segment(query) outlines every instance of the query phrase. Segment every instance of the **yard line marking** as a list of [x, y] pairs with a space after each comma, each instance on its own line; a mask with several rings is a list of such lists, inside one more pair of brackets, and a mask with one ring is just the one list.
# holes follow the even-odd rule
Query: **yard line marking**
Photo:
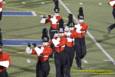
[[[88, 31], [87, 33], [88, 35], [96, 45], [105, 55], [113, 64], [114, 65], [115, 65], [115, 61], [107, 52], [96, 40], [94, 36]], [[65, 9], [68, 13], [72, 13], [68, 7], [66, 6], [62, 0], [59, 0], [60, 3]], [[77, 23], [78, 21], [78, 20], [73, 13], [73, 17], [76, 21]]]

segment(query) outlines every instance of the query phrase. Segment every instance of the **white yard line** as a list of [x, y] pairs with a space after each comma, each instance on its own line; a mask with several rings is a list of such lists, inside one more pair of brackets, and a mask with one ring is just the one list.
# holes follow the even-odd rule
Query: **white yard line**
[[[115, 61], [107, 52], [96, 40], [94, 36], [88, 31], [87, 33], [88, 35], [96, 45], [106, 56], [113, 64], [114, 65], [115, 65]], [[65, 9], [68, 13], [72, 13], [68, 7], [66, 6], [62, 0], [59, 0], [60, 3]], [[74, 14], [73, 16], [76, 21], [77, 23], [78, 21], [78, 20]]]

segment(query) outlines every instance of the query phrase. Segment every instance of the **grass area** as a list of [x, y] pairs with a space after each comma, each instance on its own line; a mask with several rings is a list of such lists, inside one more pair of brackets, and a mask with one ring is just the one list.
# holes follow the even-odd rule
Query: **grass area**
[[[37, 14], [37, 16], [33, 17], [3, 17], [3, 19], [4, 20], [0, 21], [0, 27], [2, 28], [3, 32], [3, 38], [6, 39], [39, 39], [41, 36], [41, 32], [42, 28], [43, 28], [49, 25], [50, 24], [44, 25], [40, 24], [40, 15], [45, 14], [53, 14], [53, 5], [52, 0], [6, 0], [6, 4], [4, 10], [5, 11], [11, 10], [16, 11], [35, 11]], [[89, 30], [91, 33], [96, 39], [104, 48], [115, 60], [115, 47], [114, 49], [115, 44], [114, 40], [115, 36], [115, 34], [114, 36], [115, 31], [114, 29], [110, 35], [107, 34], [107, 30], [106, 29], [109, 25], [113, 23], [114, 21], [111, 14], [111, 7], [107, 4], [106, 0], [63, 0], [64, 2], [77, 17], [78, 12], [77, 12], [79, 7], [82, 6], [84, 7], [84, 9], [86, 21], [89, 25]], [[11, 54], [12, 61], [12, 65], [8, 70], [10, 77], [35, 77], [35, 66], [37, 58], [34, 56], [30, 56], [25, 54], [25, 47], [5, 47], [4, 51], [5, 50]], [[85, 70], [106, 70], [104, 71], [111, 70], [112, 73], [114, 73], [115, 71], [115, 67], [111, 62], [103, 61], [108, 59], [101, 51], [92, 41], [87, 34], [86, 38], [87, 46], [87, 50], [88, 52], [86, 57], [85, 58], [88, 62], [88, 64], [83, 63], [83, 66]], [[78, 77], [76, 76], [83, 77], [114, 77], [115, 74], [95, 74], [92, 73], [87, 71], [88, 72], [82, 72], [78, 70], [77, 69], [75, 61], [74, 60], [73, 66], [71, 70], [72, 77]], [[50, 77], [55, 77], [55, 66], [53, 61], [51, 60], [50, 64], [51, 66], [51, 70], [49, 76]], [[60, 6], [61, 10], [61, 14], [64, 18], [66, 20], [68, 14], [62, 6]], [[26, 61], [27, 58], [29, 58], [32, 60], [32, 64], [28, 64]], [[103, 4], [101, 6], [97, 4], [100, 2]], [[84, 3], [83, 4], [83, 5], [79, 5], [80, 2]], [[22, 2], [26, 2], [26, 4], [22, 4]], [[44, 2], [45, 2], [45, 4], [41, 3]]]

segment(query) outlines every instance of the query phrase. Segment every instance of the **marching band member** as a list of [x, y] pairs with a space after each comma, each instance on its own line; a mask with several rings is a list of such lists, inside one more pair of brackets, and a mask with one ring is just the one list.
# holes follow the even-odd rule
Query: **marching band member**
[[59, 29], [59, 33], [55, 34], [53, 39], [52, 40], [52, 41], [54, 45], [55, 50], [54, 57], [55, 61], [56, 73], [56, 77], [70, 77], [70, 72], [69, 67], [68, 56], [65, 50], [66, 40], [67, 42], [65, 35], [64, 34], [64, 30], [65, 29], [61, 28]]
[[86, 54], [86, 50], [85, 37], [88, 27], [89, 26], [85, 23], [84, 22], [84, 18], [82, 16], [78, 16], [78, 22], [80, 22], [76, 25], [75, 25], [77, 36], [75, 39], [75, 43], [76, 57], [76, 62], [79, 69], [82, 69], [81, 59], [83, 59]]
[[42, 16], [42, 18], [40, 22], [41, 23], [45, 23], [43, 24], [50, 23], [50, 28], [49, 32], [50, 38], [51, 40], [56, 32], [57, 34], [59, 27], [59, 22], [62, 18], [60, 14], [59, 13], [59, 4], [58, 0], [53, 0], [55, 5], [54, 10], [54, 15], [48, 15], [48, 17], [44, 16]]
[[68, 57], [69, 66], [66, 67], [70, 68], [67, 70], [70, 71], [72, 66], [73, 61], [75, 52], [74, 47], [74, 43], [73, 30], [75, 28], [71, 28], [67, 26], [65, 28], [65, 35], [67, 40], [65, 50], [68, 56]]
[[52, 53], [52, 48], [50, 46], [49, 38], [47, 37], [43, 37], [42, 41], [43, 39], [43, 44], [42, 45], [37, 47], [35, 43], [34, 46], [34, 48], [31, 48], [29, 44], [27, 48], [26, 47], [26, 52], [30, 54], [37, 55], [38, 57], [38, 61], [36, 65], [36, 77], [48, 77], [50, 69], [49, 60], [49, 58]]
[[8, 77], [8, 75], [7, 70], [9, 66], [11, 63], [9, 54], [3, 51], [2, 46], [0, 46], [0, 77]]
[[74, 31], [74, 27], [70, 27], [66, 26], [65, 29], [65, 35], [67, 40], [66, 44], [66, 48], [65, 48], [67, 53], [68, 53], [70, 59], [69, 60], [70, 64], [70, 68], [72, 66], [74, 55], [74, 50], [75, 52], [74, 47], [74, 43], [75, 45], [74, 40], [75, 36], [73, 35], [75, 35], [73, 29]]
[[1, 27], [0, 29], [0, 77], [8, 77], [8, 75], [7, 70], [9, 66], [11, 63], [10, 59], [10, 55], [7, 53], [3, 51], [3, 47], [2, 36]]
[[54, 12], [56, 13], [52, 16], [49, 15], [49, 16], [46, 23], [50, 22], [50, 31], [49, 29], [50, 39], [52, 39], [54, 35], [54, 34], [58, 32], [59, 26], [59, 22], [62, 18], [59, 14], [59, 12]]

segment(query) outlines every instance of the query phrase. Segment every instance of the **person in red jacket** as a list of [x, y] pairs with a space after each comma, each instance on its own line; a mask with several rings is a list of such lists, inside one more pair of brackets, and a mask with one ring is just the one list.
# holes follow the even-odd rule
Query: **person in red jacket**
[[69, 14], [68, 18], [68, 22], [66, 27], [65, 28], [65, 32], [64, 32], [67, 40], [65, 49], [68, 55], [69, 59], [70, 66], [69, 67], [71, 68], [73, 62], [74, 54], [74, 50], [75, 52], [74, 47], [74, 40], [75, 36], [74, 38], [75, 33], [74, 35], [75, 31], [74, 33], [74, 27], [75, 23], [74, 22], [73, 15], [71, 14]]
[[11, 63], [9, 54], [3, 51], [2, 46], [0, 46], [0, 77], [8, 77], [8, 75], [7, 70], [9, 66]]
[[[112, 13], [114, 20], [115, 18], [115, 0], [109, 0], [108, 2], [111, 7], [113, 8]], [[113, 24], [111, 24], [107, 29], [109, 34], [111, 31], [111, 30], [115, 28], [115, 23]]]
[[53, 16], [50, 16], [49, 14], [47, 21], [46, 19], [46, 23], [50, 23], [50, 29], [49, 32], [50, 38], [51, 40], [56, 32], [57, 34], [59, 27], [59, 23], [62, 18], [60, 14], [58, 13], [60, 12], [55, 12]]
[[84, 57], [86, 54], [86, 50], [85, 37], [88, 27], [89, 26], [85, 23], [84, 22], [84, 18], [82, 16], [78, 16], [78, 22], [79, 22], [76, 26], [75, 24], [76, 32], [77, 37], [75, 39], [75, 44], [76, 58], [76, 62], [79, 69], [82, 69], [82, 65], [81, 61]]
[[36, 65], [36, 77], [48, 77], [50, 69], [49, 60], [49, 58], [52, 53], [52, 49], [49, 45], [48, 41], [44, 41], [42, 45], [42, 46], [37, 47], [34, 43], [34, 48], [31, 48], [29, 44], [27, 48], [26, 47], [26, 52], [33, 55], [37, 55], [38, 57], [38, 61]]
[[68, 56], [65, 50], [66, 42], [67, 42], [66, 37], [65, 37], [63, 28], [60, 28], [59, 31], [59, 33], [55, 34], [53, 40], [52, 38], [52, 42], [54, 45], [55, 52], [54, 53], [55, 64], [56, 70], [56, 77], [70, 77], [70, 72], [69, 67]]
[[62, 16], [58, 13], [60, 13], [59, 5], [59, 1], [57, 0], [53, 0], [55, 6], [54, 9], [54, 14], [53, 15], [43, 16], [42, 15], [40, 23], [45, 24], [50, 23], [50, 27], [49, 31], [50, 39], [52, 39], [54, 35], [54, 34], [58, 32], [60, 20], [62, 19]]
[[52, 53], [52, 48], [50, 46], [49, 38], [46, 36], [45, 35], [42, 39], [43, 42], [42, 45], [37, 47], [36, 44], [33, 44], [33, 49], [29, 43], [28, 48], [27, 46], [26, 51], [28, 54], [37, 55], [38, 57], [38, 61], [36, 65], [36, 77], [48, 77], [50, 69], [49, 60], [49, 58]]
[[75, 52], [74, 47], [74, 42], [73, 31], [74, 27], [70, 27], [66, 26], [65, 29], [65, 33], [64, 33], [66, 37], [67, 40], [65, 50], [68, 56], [69, 67], [68, 65], [69, 68], [69, 72], [71, 69], [74, 57]]

